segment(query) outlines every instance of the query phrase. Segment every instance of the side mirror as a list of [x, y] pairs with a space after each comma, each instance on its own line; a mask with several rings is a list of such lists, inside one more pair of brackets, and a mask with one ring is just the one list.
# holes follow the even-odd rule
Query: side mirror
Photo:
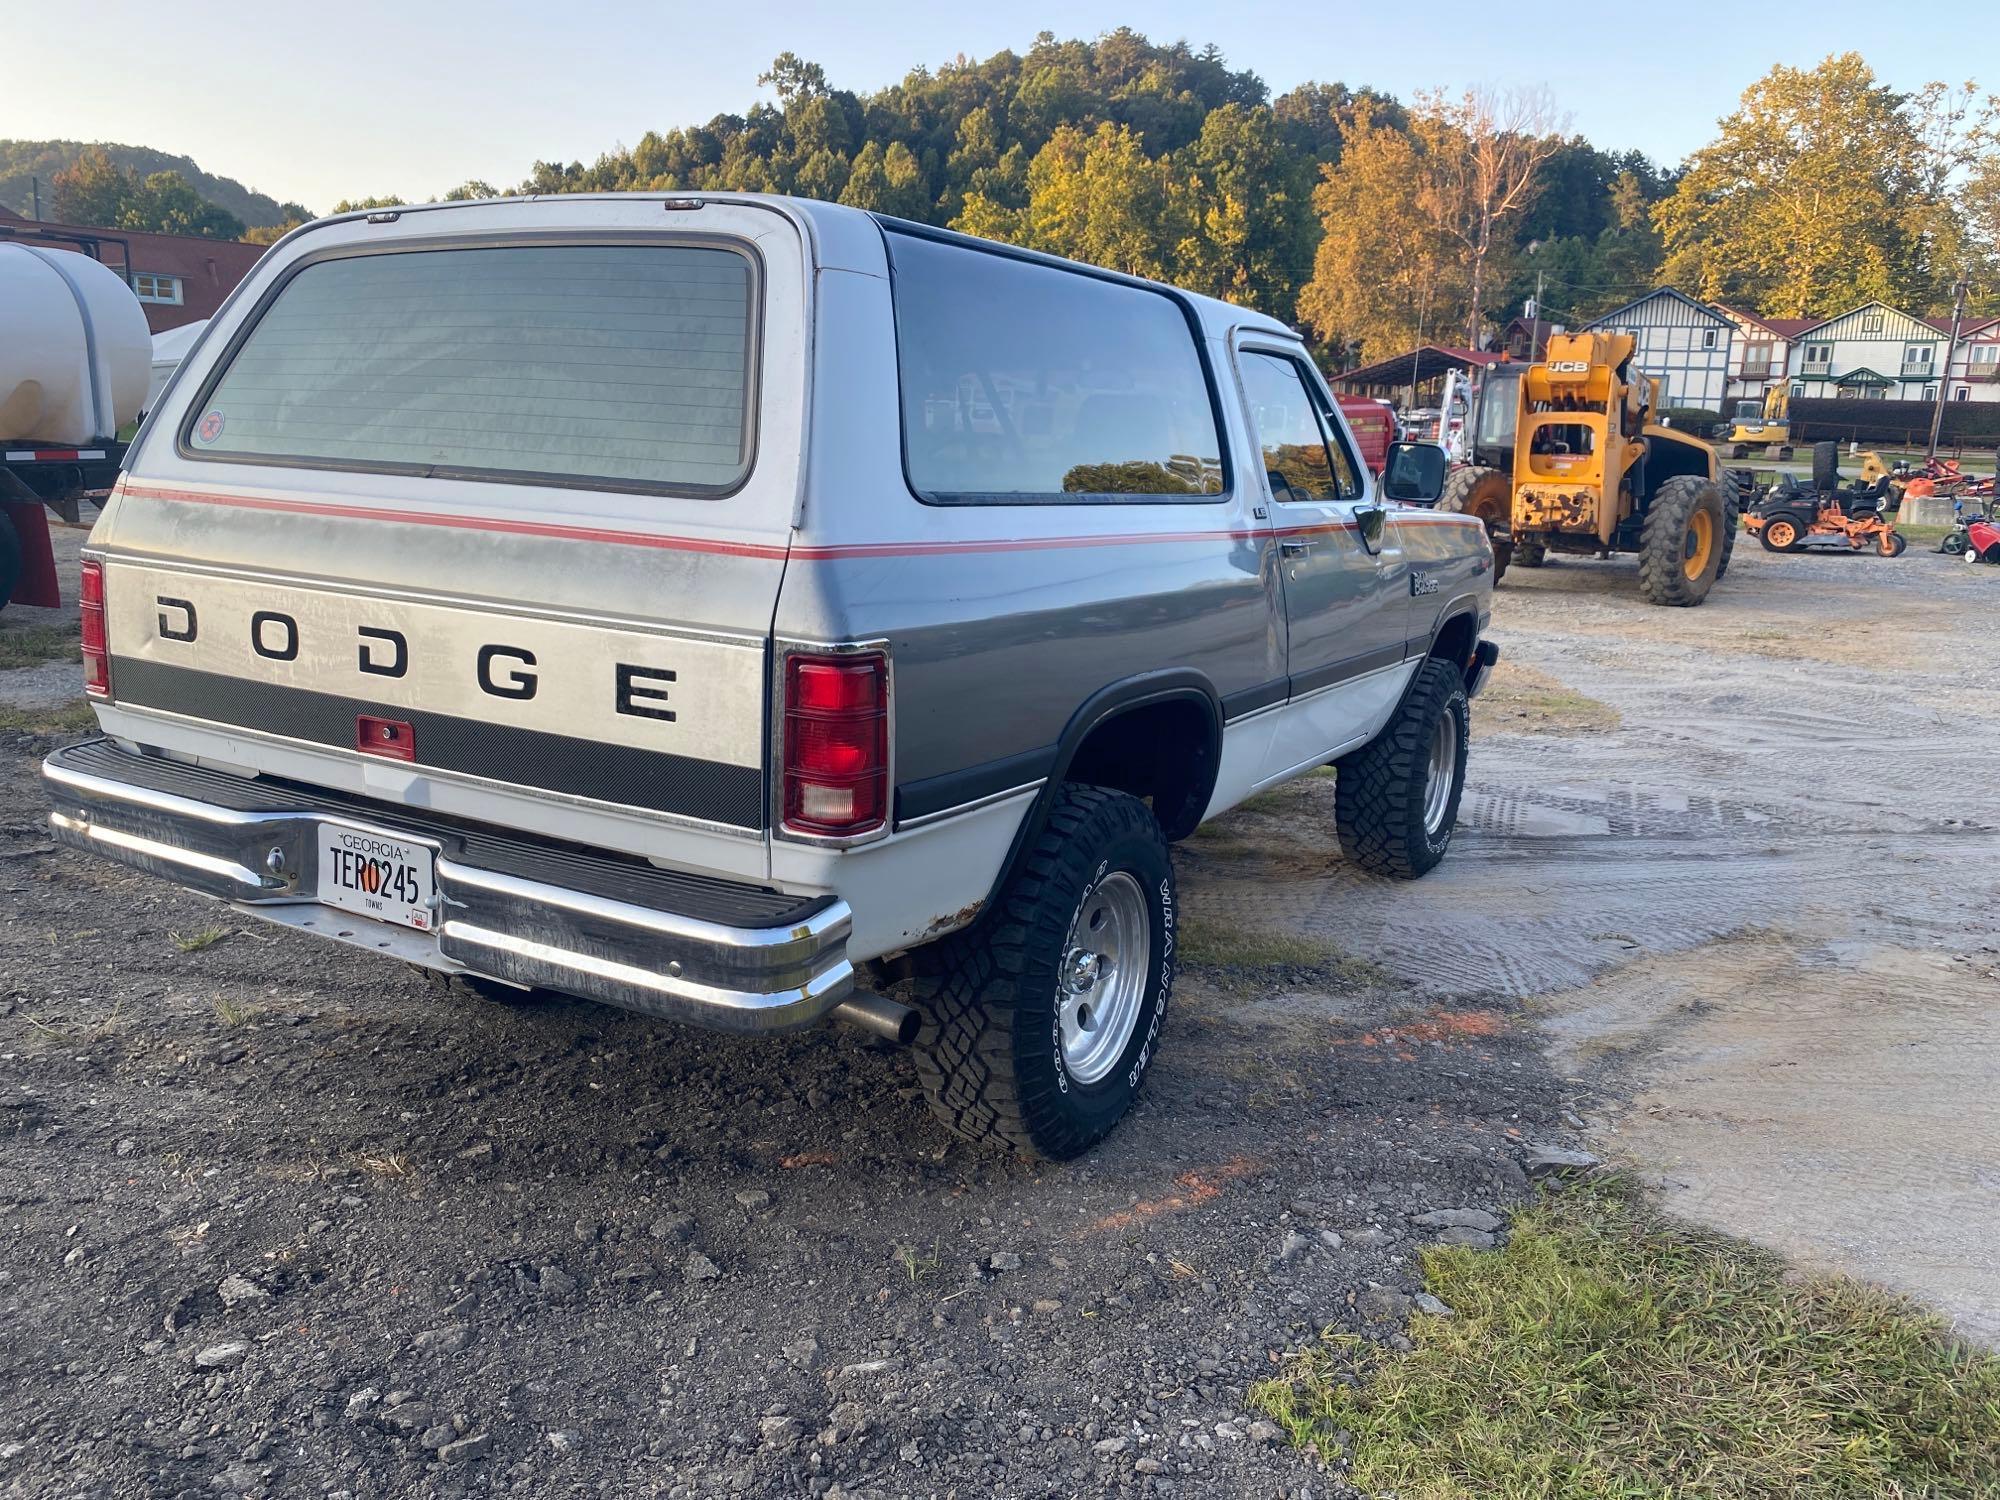
[[1448, 464], [1448, 455], [1441, 445], [1425, 443], [1400, 442], [1390, 445], [1383, 472], [1381, 493], [1385, 499], [1419, 505], [1432, 505], [1442, 496]]

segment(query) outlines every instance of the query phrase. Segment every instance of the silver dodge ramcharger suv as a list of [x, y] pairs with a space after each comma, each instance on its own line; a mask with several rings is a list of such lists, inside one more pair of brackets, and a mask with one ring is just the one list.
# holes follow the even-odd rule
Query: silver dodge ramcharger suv
[[1469, 698], [1490, 666], [1491, 549], [1477, 519], [1433, 512], [1443, 451], [1400, 444], [1372, 477], [1298, 335], [1276, 320], [1164, 286], [830, 204], [782, 197], [615, 195], [515, 199], [360, 213], [309, 224], [275, 246], [225, 305], [149, 416], [85, 553], [82, 602], [87, 684], [104, 735], [46, 761], [55, 837], [227, 901], [242, 912], [405, 960], [485, 991], [545, 988], [721, 1030], [779, 1032], [843, 1018], [913, 1045], [938, 1115], [962, 1136], [1059, 1159], [1089, 1148], [1125, 1113], [1158, 1046], [1175, 968], [1176, 885], [1168, 845], [1257, 791], [1333, 763], [1340, 847], [1368, 871], [1413, 877], [1446, 852], [1464, 780]]

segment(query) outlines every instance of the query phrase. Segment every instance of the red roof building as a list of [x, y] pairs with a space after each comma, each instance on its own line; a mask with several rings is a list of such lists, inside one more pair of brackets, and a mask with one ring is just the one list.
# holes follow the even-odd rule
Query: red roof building
[[0, 242], [18, 242], [89, 255], [124, 277], [144, 306], [150, 329], [156, 333], [211, 317], [262, 255], [265, 247], [242, 242], [110, 228], [71, 225], [27, 219], [0, 206]]

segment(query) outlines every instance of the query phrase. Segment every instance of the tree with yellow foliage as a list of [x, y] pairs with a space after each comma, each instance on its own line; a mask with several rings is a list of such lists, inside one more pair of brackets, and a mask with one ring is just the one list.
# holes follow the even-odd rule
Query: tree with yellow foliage
[[1310, 279], [1299, 296], [1298, 311], [1327, 345], [1361, 344], [1365, 357], [1377, 357], [1437, 338], [1438, 330], [1462, 328], [1469, 297], [1469, 282], [1456, 245], [1424, 215], [1418, 203], [1425, 169], [1413, 136], [1384, 124], [1366, 102], [1341, 129], [1341, 151], [1337, 162], [1323, 167], [1312, 200], [1323, 230]]
[[1993, 102], [1937, 85], [1907, 96], [1880, 83], [1860, 53], [1830, 56], [1809, 71], [1779, 66], [1744, 92], [1740, 112], [1721, 121], [1719, 138], [1693, 155], [1675, 193], [1656, 208], [1656, 222], [1665, 240], [1667, 279], [1704, 299], [1755, 308], [1765, 316], [1825, 315], [1875, 299], [1921, 311], [1937, 306], [1961, 267], [1965, 249], [1951, 222], [1964, 172], [1989, 138]]

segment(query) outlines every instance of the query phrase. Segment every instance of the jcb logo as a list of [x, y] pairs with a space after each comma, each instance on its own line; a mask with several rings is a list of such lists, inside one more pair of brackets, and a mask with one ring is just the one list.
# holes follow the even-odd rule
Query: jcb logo
[[1576, 374], [1586, 374], [1590, 368], [1588, 362], [1580, 361], [1552, 361], [1548, 367], [1553, 373]]

